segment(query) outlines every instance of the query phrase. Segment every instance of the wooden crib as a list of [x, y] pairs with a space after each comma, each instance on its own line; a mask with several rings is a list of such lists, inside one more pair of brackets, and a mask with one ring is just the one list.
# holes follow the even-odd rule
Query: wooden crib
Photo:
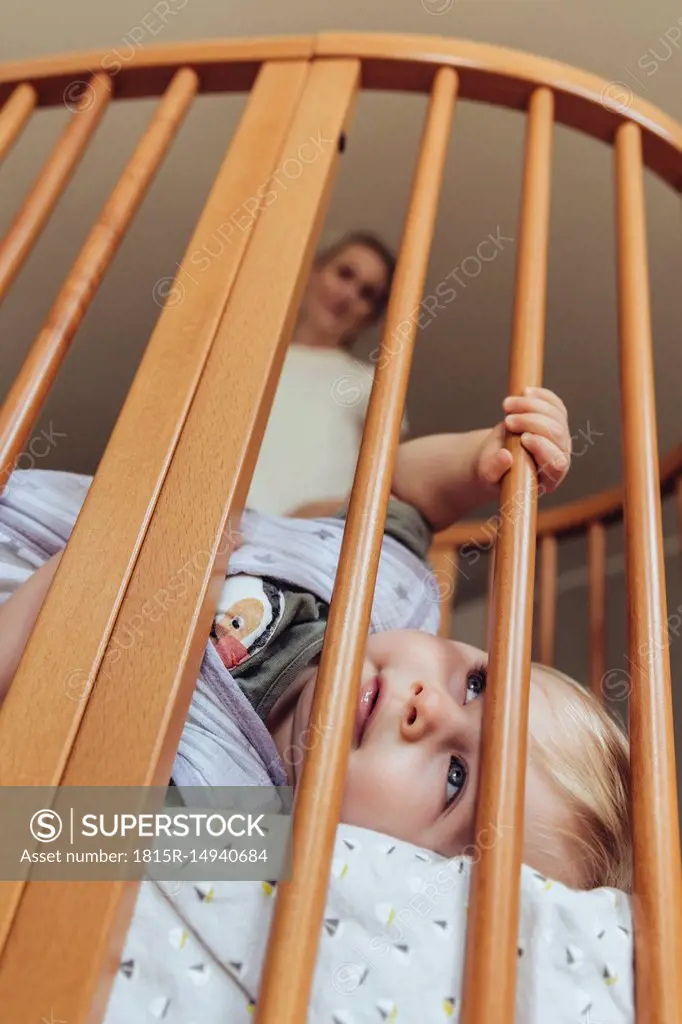
[[[447, 147], [458, 97], [528, 111], [508, 392], [541, 382], [553, 124], [568, 125], [614, 146], [617, 215], [624, 489], [537, 516], [534, 466], [513, 437], [514, 467], [503, 483], [501, 506], [516, 502], [521, 514], [501, 516], [495, 547], [490, 667], [479, 821], [512, 823], [503, 840], [483, 850], [473, 877], [462, 1024], [511, 1024], [514, 1018], [516, 950], [536, 535], [541, 539], [542, 657], [551, 661], [557, 541], [565, 532], [584, 531], [590, 541], [592, 686], [603, 677], [604, 528], [625, 511], [630, 656], [633, 674], [630, 707], [634, 820], [637, 1010], [639, 1024], [678, 1024], [682, 1019], [682, 887], [668, 650], [665, 643], [666, 617], [643, 189], [645, 165], [678, 190], [682, 184], [682, 127], [642, 100], [620, 105], [601, 79], [559, 64], [507, 50], [446, 38], [326, 33], [317, 36], [194, 43], [141, 50], [121, 65], [96, 52], [0, 66], [0, 158], [6, 153], [37, 106], [74, 105], [74, 113], [0, 246], [0, 298], [5, 292], [37, 239], [111, 100], [161, 96], [158, 107], [68, 275], [0, 413], [0, 466], [6, 483], [86, 310], [196, 93], [249, 92], [248, 102], [162, 310], [0, 717], [1, 785], [166, 785], [231, 550], [230, 531], [238, 523], [359, 89], [429, 92], [430, 96], [384, 333], [389, 359], [380, 361], [361, 450], [313, 716], [329, 725], [306, 761], [294, 825], [294, 878], [279, 894], [256, 1019], [260, 1024], [298, 1024], [305, 1020], [344, 777], [356, 693], [415, 333], [403, 326], [422, 296]], [[13, 1024], [43, 1020], [49, 1007], [69, 1024], [101, 1021], [137, 891], [133, 883], [38, 883], [0, 882], [0, 1015]], [[100, 669], [120, 623], [130, 621], [179, 567], [200, 554], [201, 566], [188, 590], [104, 677]], [[233, 224], [225, 254], [204, 270], [201, 289], [185, 288], [190, 258], [206, 238]], [[436, 561], [483, 537], [483, 524], [461, 524], [438, 539]], [[84, 673], [83, 700], [69, 700], [55, 683], [55, 667]], [[681, 448], [663, 466], [664, 488], [681, 493]], [[306, 173], [269, 201], [274, 175], [301, 165]], [[215, 437], [222, 437], [221, 459], [215, 460]]]

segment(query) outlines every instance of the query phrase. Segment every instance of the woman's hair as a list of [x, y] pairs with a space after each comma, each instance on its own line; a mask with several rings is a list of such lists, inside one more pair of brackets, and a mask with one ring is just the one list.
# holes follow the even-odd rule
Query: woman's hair
[[315, 261], [316, 266], [320, 267], [324, 266], [347, 248], [354, 245], [362, 246], [374, 252], [383, 262], [386, 270], [386, 286], [377, 299], [372, 315], [373, 323], [380, 318], [385, 310], [390, 292], [396, 265], [396, 258], [388, 246], [377, 236], [368, 232], [352, 231], [345, 234], [333, 244], [320, 252]]
[[533, 664], [534, 679], [551, 691], [557, 726], [550, 740], [542, 743], [532, 736], [530, 755], [548, 775], [570, 812], [575, 830], [565, 837], [569, 845], [576, 851], [582, 888], [589, 889], [605, 886], [630, 892], [632, 888], [632, 850], [630, 808], [630, 768], [629, 741], [622, 728], [594, 695], [565, 674], [543, 665]]

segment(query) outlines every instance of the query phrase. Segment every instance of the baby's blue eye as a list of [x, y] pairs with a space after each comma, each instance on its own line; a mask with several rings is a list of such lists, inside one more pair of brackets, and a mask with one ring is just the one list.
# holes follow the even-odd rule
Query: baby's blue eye
[[[467, 777], [467, 768], [463, 761], [457, 756], [451, 756], [448, 769], [446, 791], [446, 807], [449, 807], [462, 791], [466, 783]], [[467, 672], [465, 705], [478, 698], [485, 692], [487, 680], [487, 664], [482, 664]]]
[[467, 676], [467, 680], [465, 704], [479, 697], [485, 692], [487, 680], [487, 666], [482, 666], [470, 671]]
[[450, 805], [460, 794], [466, 782], [467, 774], [466, 767], [459, 757], [451, 756], [449, 764], [449, 768], [447, 777], [446, 796], [446, 807]]

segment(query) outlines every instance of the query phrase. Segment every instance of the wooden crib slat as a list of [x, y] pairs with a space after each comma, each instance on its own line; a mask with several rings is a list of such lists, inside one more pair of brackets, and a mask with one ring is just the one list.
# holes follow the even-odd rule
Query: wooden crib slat
[[[494, 637], [488, 668], [488, 697], [484, 704], [483, 744], [475, 834], [488, 837], [492, 828], [497, 828], [495, 843], [481, 841], [480, 858], [473, 868], [468, 925], [461, 1024], [514, 1024], [520, 872], [523, 844], [524, 798], [526, 766], [537, 501], [535, 466], [516, 436], [506, 439], [515, 460], [502, 485], [501, 506], [510, 511], [502, 517], [496, 552]], [[550, 90], [541, 87], [533, 93], [529, 107], [508, 394], [521, 394], [524, 387], [541, 383], [549, 228], [552, 141], [554, 101]]]
[[339, 816], [374, 588], [415, 335], [413, 324], [408, 333], [401, 333], [401, 346], [390, 343], [400, 324], [421, 300], [445, 163], [458, 80], [452, 69], [442, 69], [435, 76], [383, 337], [391, 357], [378, 365], [364, 430], [310, 722], [315, 735], [321, 738], [306, 755], [298, 788], [294, 830], [294, 880], [280, 888], [271, 929], [256, 1019], [259, 1024], [297, 1024], [305, 1020], [323, 915], [336, 827]]
[[606, 531], [602, 522], [594, 522], [589, 527], [587, 536], [588, 544], [589, 600], [589, 683], [591, 691], [602, 701], [604, 697], [603, 683], [606, 666]]
[[0, 301], [18, 273], [80, 161], [88, 144], [103, 116], [111, 97], [112, 83], [109, 75], [95, 74], [90, 80], [60, 139], [49, 157], [0, 245]]
[[544, 664], [550, 666], [554, 665], [555, 651], [557, 584], [558, 554], [556, 537], [550, 534], [541, 537], [540, 546], [539, 645], [539, 661]]
[[30, 434], [31, 430], [68, 350], [79, 325], [135, 214], [189, 108], [198, 88], [198, 77], [192, 69], [183, 69], [177, 73], [84, 244], [51, 309], [46, 322], [36, 339], [0, 410], [0, 491], [6, 482]]
[[452, 634], [453, 607], [456, 596], [459, 556], [459, 550], [440, 546], [435, 546], [430, 553], [429, 558], [439, 591], [439, 608], [440, 612], [439, 635], [450, 638]]
[[618, 129], [615, 141], [622, 419], [624, 464], [626, 565], [628, 596], [629, 652], [632, 681], [630, 700], [631, 773], [633, 814], [636, 995], [637, 1019], [645, 1024], [661, 1024], [682, 1020], [682, 883], [666, 603], [650, 314], [641, 131], [632, 123]]
[[33, 86], [27, 83], [22, 83], [16, 87], [0, 111], [0, 162], [4, 159], [28, 121], [37, 102], [37, 93]]
[[494, 589], [495, 567], [496, 545], [493, 545], [490, 549], [487, 566], [487, 578], [486, 595], [484, 645], [486, 651], [490, 651], [492, 640], [492, 635], [494, 616]]
[[[14, 679], [0, 712], [0, 785], [59, 785], [78, 729], [92, 694], [92, 688], [143, 540], [253, 228], [234, 231], [234, 243], [204, 269], [197, 287], [186, 286], [185, 302], [165, 307], [158, 321]], [[189, 262], [250, 197], [255, 196], [277, 168], [277, 162], [308, 73], [307, 61], [265, 65], [259, 74], [238, 127], [186, 251], [178, 276], [186, 282], [196, 267]], [[0, 883], [0, 946], [5, 942], [22, 884], [5, 882]], [[11, 971], [0, 961], [0, 1004], [15, 990]], [[28, 998], [29, 984], [10, 998]], [[117, 773], [122, 764], [118, 755], [110, 764]], [[24, 934], [35, 942], [40, 929]], [[49, 707], [50, 715], [36, 714], [36, 709]], [[136, 696], [135, 717], [140, 706]]]
[[[224, 542], [231, 520], [240, 518], [282, 363], [312, 261], [339, 155], [338, 138], [347, 121], [360, 78], [359, 61], [329, 61], [312, 67], [283, 146], [280, 138], [278, 165], [240, 192], [233, 208], [266, 185], [275, 170], [285, 187], [262, 212], [237, 277], [200, 380], [120, 610], [117, 625], [124, 640], [131, 618], [155, 598], [185, 565], [186, 592], [166, 607], [158, 622], [149, 626], [125, 655], [101, 670], [63, 777], [64, 785], [163, 785], [168, 781], [232, 546]], [[120, 883], [41, 885], [28, 883], [6, 951], [0, 981], [0, 1004], [9, 999], [18, 1019], [29, 1019], [47, 1005], [58, 979], [61, 1015], [74, 1024], [99, 1019], [131, 911], [136, 886]], [[270, 77], [270, 85], [280, 81], [280, 95], [270, 97], [282, 123], [292, 104], [292, 68]], [[50, 934], [38, 928], [39, 920], [56, 922]], [[260, 124], [264, 139], [272, 136], [273, 125]], [[150, 405], [151, 422], [159, 410]], [[108, 647], [115, 650], [116, 630]], [[226, 258], [221, 277], [230, 270]], [[144, 716], [139, 712], [144, 693]], [[175, 335], [178, 346], [185, 336]]]

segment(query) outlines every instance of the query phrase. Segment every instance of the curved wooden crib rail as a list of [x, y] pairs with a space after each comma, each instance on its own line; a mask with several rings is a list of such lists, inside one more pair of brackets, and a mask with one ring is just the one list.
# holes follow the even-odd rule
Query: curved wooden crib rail
[[[86, 309], [196, 93], [250, 91], [248, 103], [152, 336], [0, 716], [0, 783], [4, 785], [162, 785], [168, 779], [230, 551], [230, 526], [241, 513], [358, 88], [429, 91], [431, 95], [384, 333], [387, 359], [380, 362], [369, 408], [313, 714], [324, 738], [310, 753], [303, 772], [294, 827], [294, 880], [281, 885], [256, 1020], [292, 1024], [305, 1019], [344, 776], [356, 693], [415, 333], [410, 315], [421, 299], [455, 101], [470, 98], [528, 111], [528, 120], [508, 391], [541, 382], [553, 123], [571, 125], [615, 147], [627, 568], [633, 687], [630, 706], [634, 819], [637, 1004], [639, 1024], [669, 1024], [682, 1018], [682, 887], [667, 647], [649, 641], [665, 635], [666, 617], [649, 313], [643, 175], [645, 165], [678, 190], [682, 179], [682, 127], [637, 97], [624, 109], [599, 77], [524, 54], [454, 39], [325, 33], [309, 37], [208, 42], [146, 49], [121, 62], [113, 50], [0, 66], [0, 159], [19, 135], [33, 108], [68, 102], [75, 112], [0, 247], [0, 291], [7, 289], [45, 224], [110, 100], [162, 95], [161, 103], [71, 269], [0, 413], [0, 463], [3, 483], [13, 467]], [[536, 523], [533, 465], [512, 437], [515, 463], [503, 486], [501, 504], [519, 502], [522, 514], [503, 517], [496, 545], [493, 627], [486, 726], [478, 825], [509, 823], [505, 839], [482, 851], [473, 879], [462, 1024], [511, 1024], [513, 1017]], [[101, 1019], [136, 892], [131, 883], [40, 884], [30, 880], [0, 885], [0, 1004], [8, 1020], [39, 1020], [49, 1006], [70, 1024]], [[119, 628], [142, 611], [179, 568], [196, 568], [185, 593], [156, 624], [150, 621], [127, 657], [101, 670]], [[225, 225], [234, 225], [226, 253], [204, 270], [200, 289], [187, 286], [193, 254]], [[306, 168], [302, 180], [266, 200], [287, 161]], [[79, 701], [70, 700], [63, 682], [76, 672], [83, 683]], [[545, 579], [551, 582], [556, 552], [544, 539]], [[596, 577], [604, 545], [597, 530], [591, 539]], [[214, 437], [226, 439], [218, 462]]]

